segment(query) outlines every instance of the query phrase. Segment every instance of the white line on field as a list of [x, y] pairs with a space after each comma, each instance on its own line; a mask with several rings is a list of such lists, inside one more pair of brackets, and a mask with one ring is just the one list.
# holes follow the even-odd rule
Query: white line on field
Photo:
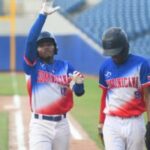
[[73, 125], [71, 122], [70, 120], [69, 122], [69, 118], [68, 120], [70, 127], [71, 133], [74, 139], [79, 140], [83, 140], [83, 137], [82, 136], [78, 131]]
[[[15, 109], [19, 109], [15, 111], [15, 116], [14, 121], [15, 119], [16, 133], [16, 137], [18, 150], [26, 150], [25, 144], [24, 141], [25, 140], [24, 137], [24, 129], [22, 115], [20, 108], [21, 110], [21, 104], [20, 102], [21, 100], [19, 95], [14, 95], [13, 97], [13, 101], [14, 107]], [[11, 73], [12, 83], [13, 89], [15, 94], [19, 93], [18, 92], [18, 86], [16, 77], [16, 73]]]
[[11, 74], [12, 84], [13, 89], [15, 94], [19, 93], [18, 92], [18, 86], [16, 77], [16, 73], [12, 72]]
[[20, 108], [20, 104], [21, 106], [20, 101], [21, 100], [20, 97], [18, 95], [14, 95], [13, 100], [13, 101], [15, 108], [20, 109], [16, 111], [15, 114], [15, 119], [16, 133], [17, 142], [18, 150], [26, 150], [24, 140], [24, 129], [22, 115]]

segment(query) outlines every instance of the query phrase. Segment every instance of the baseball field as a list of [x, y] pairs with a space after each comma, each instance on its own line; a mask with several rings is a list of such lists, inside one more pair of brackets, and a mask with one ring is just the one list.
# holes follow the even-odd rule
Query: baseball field
[[[16, 142], [20, 141], [20, 144], [24, 144], [24, 145], [28, 144], [27, 137], [25, 137], [23, 141], [22, 138], [23, 140], [23, 134], [27, 134], [28, 132], [28, 126], [24, 124], [28, 124], [29, 113], [30, 113], [28, 102], [27, 93], [24, 74], [22, 73], [1, 73], [0, 76], [0, 83], [1, 81], [0, 90], [0, 109], [0, 125], [1, 123], [0, 130], [0, 150], [15, 150], [18, 143]], [[103, 147], [99, 139], [97, 132], [98, 119], [100, 98], [100, 90], [98, 86], [98, 79], [95, 77], [91, 77], [85, 76], [85, 94], [84, 96], [79, 98], [75, 97], [75, 100], [74, 107], [70, 113], [76, 121], [80, 124], [82, 128], [97, 146], [100, 150]], [[14, 132], [17, 132], [18, 135], [20, 135], [18, 140], [15, 140], [16, 136]], [[20, 124], [21, 120], [23, 123], [21, 124], [25, 125], [23, 130]], [[22, 116], [23, 114], [23, 119], [19, 116], [19, 112]], [[15, 110], [16, 114], [12, 114]], [[87, 141], [84, 145], [88, 145]], [[15, 128], [19, 129], [15, 131]], [[81, 149], [87, 149], [82, 147]], [[91, 150], [93, 149], [88, 148]], [[21, 109], [18, 108], [20, 107]], [[16, 124], [14, 123], [17, 122]]]

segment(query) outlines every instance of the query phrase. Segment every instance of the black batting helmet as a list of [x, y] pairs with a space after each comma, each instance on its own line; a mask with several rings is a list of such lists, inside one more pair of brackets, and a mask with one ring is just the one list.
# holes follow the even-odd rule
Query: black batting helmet
[[104, 32], [103, 36], [102, 37], [102, 46], [104, 51], [103, 52], [104, 55], [107, 56], [113, 56], [117, 55], [123, 51], [125, 49], [129, 50], [127, 49], [129, 49], [129, 45], [126, 33], [120, 28], [118, 27], [112, 27], [110, 28]]
[[38, 45], [43, 42], [48, 41], [49, 42], [53, 42], [55, 47], [55, 54], [57, 54], [57, 49], [58, 51], [56, 41], [54, 35], [53, 34], [46, 31], [42, 31], [44, 32], [41, 32], [37, 40], [37, 45]]

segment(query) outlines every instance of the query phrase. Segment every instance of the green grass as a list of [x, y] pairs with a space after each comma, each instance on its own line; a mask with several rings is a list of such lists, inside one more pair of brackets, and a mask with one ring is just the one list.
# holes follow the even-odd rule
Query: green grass
[[98, 136], [98, 132], [97, 127], [99, 119], [99, 111], [100, 99], [101, 91], [99, 87], [98, 86], [98, 80], [96, 79], [91, 78], [87, 78], [85, 81], [85, 92], [84, 96], [80, 97], [75, 97], [75, 102], [74, 107], [71, 112], [74, 117], [87, 132], [92, 139], [96, 142], [98, 146], [102, 149], [103, 146], [102, 145], [100, 140]]
[[8, 130], [9, 132], [8, 127], [8, 122], [9, 124], [8, 119], [8, 112], [1, 112], [0, 115], [0, 150], [8, 150], [8, 140], [9, 142], [8, 135]]
[[[75, 103], [71, 113], [73, 116], [85, 130], [92, 139], [96, 142], [98, 146], [102, 149], [103, 147], [100, 140], [98, 136], [98, 132], [97, 127], [98, 123], [99, 111], [100, 99], [101, 91], [99, 87], [98, 86], [98, 79], [90, 78], [86, 78], [85, 83], [85, 92], [84, 96], [80, 97], [74, 97], [75, 99]], [[6, 73], [0, 73], [0, 95], [12, 95], [16, 94], [21, 95], [27, 95], [27, 93], [25, 81], [25, 77], [23, 73], [14, 74], [14, 75]], [[4, 150], [8, 148], [8, 114], [4, 112], [0, 114], [0, 149]], [[145, 115], [145, 121], [146, 119], [146, 113]]]
[[[74, 117], [81, 125], [86, 131], [92, 139], [96, 142], [99, 147], [102, 147], [101, 143], [99, 139], [97, 129], [99, 112], [100, 96], [101, 92], [98, 86], [98, 82], [97, 79], [90, 78], [86, 78], [85, 83], [85, 95], [81, 97], [75, 97], [75, 105], [71, 112]], [[27, 93], [25, 81], [25, 77], [23, 73], [12, 74], [4, 73], [0, 73], [0, 95], [12, 95], [16, 94], [21, 95], [27, 95]], [[1, 133], [0, 135], [0, 139], [2, 139], [3, 135]]]
[[0, 95], [8, 95], [6, 96], [11, 95], [17, 94], [20, 95], [26, 95], [27, 93], [25, 81], [25, 75], [23, 73], [19, 73], [16, 75], [17, 74], [5, 73], [0, 73], [0, 89], [1, 89], [0, 91]]
[[[98, 137], [97, 130], [98, 121], [99, 109], [100, 90], [98, 86], [98, 81], [95, 79], [87, 78], [85, 81], [85, 95], [79, 98], [80, 97], [75, 97], [75, 105], [71, 113], [81, 125], [87, 132], [92, 139], [101, 147], [101, 143]], [[27, 93], [25, 81], [25, 77], [23, 73], [12, 74], [4, 73], [0, 73], [0, 95], [12, 95], [16, 94], [21, 95], [27, 95]]]

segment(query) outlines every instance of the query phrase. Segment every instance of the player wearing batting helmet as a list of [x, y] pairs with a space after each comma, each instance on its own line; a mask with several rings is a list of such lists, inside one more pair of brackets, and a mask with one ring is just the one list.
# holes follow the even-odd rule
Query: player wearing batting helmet
[[[105, 150], [144, 150], [145, 142], [145, 133], [146, 135], [146, 143], [148, 148], [150, 144], [150, 81], [150, 67], [147, 61], [143, 58], [129, 53], [129, 44], [127, 36], [125, 32], [121, 28], [117, 27], [112, 27], [107, 30], [103, 33], [102, 40], [103, 54], [111, 57], [106, 59], [103, 63], [100, 68], [99, 75], [99, 84], [102, 91], [100, 110], [99, 123], [99, 134], [104, 137]], [[147, 110], [148, 116], [147, 131], [146, 131], [143, 114]]]
[[41, 31], [44, 24], [48, 15], [49, 15], [56, 11], [58, 7], [53, 8], [50, 4], [50, 0], [43, 1], [42, 5], [42, 9], [31, 29], [27, 38], [25, 55], [24, 58], [24, 69], [25, 73], [29, 76], [28, 84], [28, 88], [30, 99], [30, 103], [32, 114], [30, 125], [29, 144], [30, 150], [69, 150], [69, 140], [70, 134], [69, 127], [67, 119], [66, 114], [73, 106], [73, 93], [78, 96], [84, 95], [84, 85], [83, 83], [84, 79], [82, 74], [74, 69], [67, 61], [53, 59], [57, 53], [58, 49], [56, 41], [54, 36], [50, 33], [46, 31], [42, 32]]

